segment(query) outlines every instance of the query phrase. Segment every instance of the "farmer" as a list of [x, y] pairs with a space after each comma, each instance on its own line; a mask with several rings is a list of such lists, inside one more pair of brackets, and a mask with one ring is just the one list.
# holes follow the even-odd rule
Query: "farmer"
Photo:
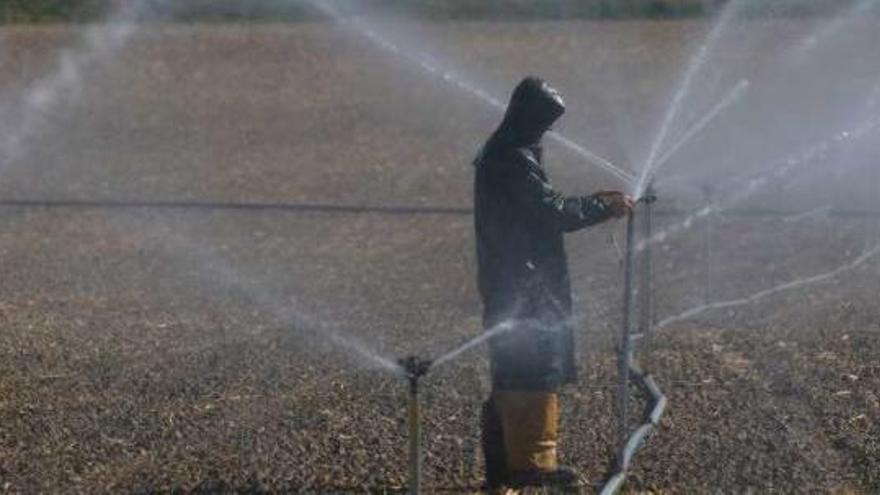
[[575, 380], [571, 290], [562, 234], [626, 215], [633, 206], [631, 199], [621, 192], [600, 192], [590, 196], [565, 197], [551, 188], [542, 165], [541, 138], [564, 112], [565, 106], [559, 93], [539, 78], [527, 77], [514, 90], [503, 121], [484, 146], [475, 161], [475, 219], [479, 290], [484, 308], [483, 319], [485, 330], [494, 333], [489, 342], [493, 390], [482, 411], [482, 440], [490, 491], [529, 486], [577, 483], [577, 473], [557, 463], [557, 448], [559, 411], [557, 389]]

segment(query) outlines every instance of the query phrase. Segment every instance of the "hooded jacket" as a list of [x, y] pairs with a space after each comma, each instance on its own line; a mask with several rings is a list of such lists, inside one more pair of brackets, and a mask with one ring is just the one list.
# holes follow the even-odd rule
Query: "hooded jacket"
[[530, 77], [523, 80], [514, 91], [503, 121], [483, 147], [475, 161], [474, 203], [479, 292], [484, 306], [483, 322], [486, 330], [500, 330], [489, 342], [494, 387], [503, 389], [552, 390], [575, 379], [572, 298], [563, 235], [605, 220], [611, 216], [608, 206], [598, 197], [584, 196], [565, 197], [553, 189], [542, 166], [541, 137], [564, 112], [564, 104], [559, 94], [539, 78]]

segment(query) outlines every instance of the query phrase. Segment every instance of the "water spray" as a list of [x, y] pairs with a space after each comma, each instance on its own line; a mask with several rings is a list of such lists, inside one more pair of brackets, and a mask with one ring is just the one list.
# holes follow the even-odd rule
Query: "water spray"
[[[609, 495], [616, 493], [622, 486], [633, 458], [648, 436], [658, 424], [666, 408], [666, 398], [650, 374], [646, 374], [635, 363], [636, 344], [643, 340], [643, 348], [650, 345], [653, 328], [653, 294], [651, 288], [651, 249], [647, 248], [641, 251], [642, 261], [640, 279], [639, 320], [640, 332], [636, 332], [634, 326], [634, 291], [637, 248], [636, 244], [635, 211], [631, 211], [627, 218], [627, 237], [625, 263], [623, 309], [623, 321], [618, 358], [619, 381], [618, 386], [618, 443], [613, 472], [600, 493]], [[635, 382], [650, 401], [642, 422], [634, 432], [630, 433], [629, 422], [629, 384]], [[643, 235], [648, 239], [652, 235], [653, 221], [653, 205], [657, 199], [652, 181], [648, 183], [644, 195], [637, 200], [637, 205], [642, 204], [645, 218]]]
[[668, 135], [674, 122], [678, 118], [685, 103], [685, 99], [691, 92], [694, 81], [703, 68], [711, 51], [715, 49], [727, 27], [737, 14], [741, 0], [731, 0], [724, 8], [720, 16], [714, 26], [708, 34], [705, 41], [693, 55], [689, 62], [677, 89], [672, 97], [650, 149], [641, 174], [635, 187], [636, 194], [641, 194], [654, 175], [652, 171], [657, 162], [661, 149], [667, 141]]
[[[455, 88], [478, 99], [496, 110], [504, 111], [506, 107], [505, 103], [480, 87], [430, 59], [427, 55], [413, 50], [384, 36], [361, 18], [345, 18], [336, 8], [322, 0], [306, 0], [324, 14], [351, 28], [357, 33], [387, 53], [400, 58], [416, 66], [429, 76], [438, 78]], [[633, 185], [638, 178], [634, 175], [571, 139], [555, 131], [550, 131], [547, 136], [589, 163], [611, 174], [628, 185]]]
[[806, 164], [811, 163], [824, 156], [833, 149], [850, 144], [855, 141], [874, 134], [880, 129], [880, 118], [874, 118], [852, 129], [836, 132], [828, 138], [801, 151], [790, 154], [772, 163], [768, 171], [743, 178], [739, 186], [728, 186], [727, 189], [733, 189], [734, 193], [723, 201], [719, 200], [705, 206], [676, 224], [667, 227], [663, 230], [654, 234], [651, 238], [642, 240], [636, 250], [640, 251], [650, 244], [663, 242], [671, 236], [690, 229], [696, 222], [741, 202], [768, 186], [782, 180]]
[[686, 310], [676, 315], [669, 316], [659, 321], [656, 325], [657, 329], [662, 329], [672, 324], [687, 320], [709, 311], [732, 308], [749, 305], [760, 301], [768, 297], [781, 293], [794, 290], [829, 281], [846, 272], [854, 270], [869, 261], [880, 255], [880, 245], [879, 243], [849, 262], [830, 271], [815, 275], [801, 278], [784, 283], [765, 289], [743, 298], [708, 303], [699, 305]]
[[655, 162], [652, 173], [656, 176], [657, 170], [667, 164], [674, 155], [687, 144], [691, 142], [694, 138], [710, 125], [723, 111], [741, 99], [748, 89], [750, 85], [748, 80], [743, 79], [736, 85], [715, 105], [702, 117], [686, 130], [681, 137], [664, 152]]
[[409, 485], [408, 494], [413, 495], [418, 495], [421, 490], [422, 455], [421, 434], [420, 381], [426, 375], [433, 365], [433, 360], [423, 359], [413, 355], [398, 361], [409, 383], [408, 418], [409, 453]]
[[798, 65], [804, 63], [808, 55], [812, 52], [824, 41], [837, 35], [855, 21], [863, 18], [876, 3], [870, 0], [861, 0], [855, 2], [844, 14], [839, 16], [832, 22], [823, 29], [812, 34], [805, 39], [801, 41], [795, 46], [793, 56], [794, 63]]
[[4, 134], [0, 139], [0, 164], [22, 158], [27, 151], [26, 147], [29, 140], [51, 121], [47, 118], [60, 104], [76, 99], [90, 70], [105, 63], [130, 43], [140, 30], [139, 20], [150, 14], [150, 8], [160, 7], [164, 0], [151, 3], [146, 0], [134, 0], [130, 2], [120, 2], [119, 7], [109, 12], [104, 22], [85, 28], [79, 48], [63, 50], [52, 71], [29, 85], [27, 90], [13, 108], [16, 122], [14, 128], [4, 130]]

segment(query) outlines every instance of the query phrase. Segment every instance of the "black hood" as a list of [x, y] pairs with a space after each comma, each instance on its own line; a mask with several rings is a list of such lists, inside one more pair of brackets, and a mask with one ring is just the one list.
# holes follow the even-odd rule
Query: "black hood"
[[543, 80], [537, 77], [529, 76], [522, 80], [513, 91], [504, 119], [496, 132], [496, 136], [515, 146], [529, 146], [538, 144], [542, 135], [565, 113], [565, 104], [560, 94]]

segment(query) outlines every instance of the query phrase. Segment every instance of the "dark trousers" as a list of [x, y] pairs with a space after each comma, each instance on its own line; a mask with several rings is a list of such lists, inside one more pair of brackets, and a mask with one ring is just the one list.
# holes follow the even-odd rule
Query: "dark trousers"
[[501, 487], [507, 480], [507, 472], [503, 432], [501, 419], [492, 396], [483, 403], [481, 414], [481, 442], [484, 455], [487, 485], [490, 489]]

